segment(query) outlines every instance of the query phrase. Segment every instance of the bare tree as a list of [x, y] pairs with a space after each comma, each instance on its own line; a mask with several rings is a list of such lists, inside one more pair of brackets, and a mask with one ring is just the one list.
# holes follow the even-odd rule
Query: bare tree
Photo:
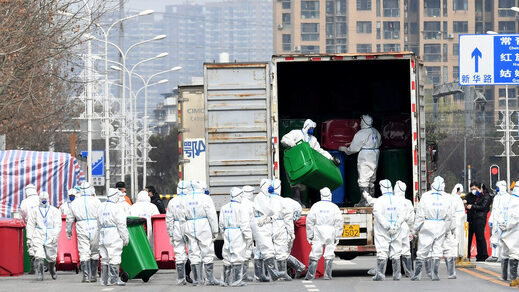
[[[99, 0], [95, 3], [81, 0], [10, 0], [0, 2], [0, 133], [7, 133], [7, 147], [13, 149], [47, 150], [50, 144], [54, 144], [58, 150], [66, 143], [66, 137], [55, 130], [71, 127], [78, 128], [73, 118], [78, 116], [83, 107], [72, 97], [82, 95], [84, 84], [81, 74], [84, 63], [79, 53], [84, 46], [84, 37], [103, 13], [112, 9], [116, 2]], [[86, 18], [88, 12], [87, 5], [91, 6], [90, 18]]]

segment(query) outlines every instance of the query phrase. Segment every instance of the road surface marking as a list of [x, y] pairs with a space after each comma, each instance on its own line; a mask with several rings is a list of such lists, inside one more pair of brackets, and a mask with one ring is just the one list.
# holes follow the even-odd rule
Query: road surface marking
[[496, 273], [485, 269], [480, 267], [476, 267], [476, 269], [485, 273], [496, 277], [499, 278], [501, 277], [501, 274]]
[[306, 288], [316, 288], [316, 286], [314, 285], [305, 285]]
[[309, 292], [315, 292], [319, 291], [319, 289], [308, 289]]
[[115, 289], [113, 288], [105, 288], [100, 291], [111, 291]]
[[312, 283], [312, 281], [310, 280], [304, 280], [301, 282], [305, 284], [306, 283]]
[[500, 285], [508, 287], [509, 285], [508, 283], [498, 280], [492, 278], [481, 274], [473, 271], [469, 269], [463, 268], [459, 268], [458, 270], [462, 271], [478, 278], [492, 282]]

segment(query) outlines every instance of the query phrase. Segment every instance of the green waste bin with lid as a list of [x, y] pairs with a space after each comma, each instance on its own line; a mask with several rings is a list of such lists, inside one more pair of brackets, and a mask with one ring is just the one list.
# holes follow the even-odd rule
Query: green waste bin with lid
[[123, 281], [131, 279], [141, 279], [147, 283], [151, 276], [159, 270], [152, 250], [145, 231], [143, 225], [146, 224], [146, 219], [137, 217], [127, 217], [127, 227], [129, 235], [129, 244], [123, 248], [121, 259], [121, 267], [123, 271], [121, 278]]
[[343, 179], [339, 168], [330, 160], [325, 157], [321, 154], [310, 147], [309, 143], [303, 141], [299, 141], [296, 146], [284, 152], [284, 158], [285, 168], [292, 184], [300, 183], [317, 190], [327, 187], [332, 191], [343, 185]]

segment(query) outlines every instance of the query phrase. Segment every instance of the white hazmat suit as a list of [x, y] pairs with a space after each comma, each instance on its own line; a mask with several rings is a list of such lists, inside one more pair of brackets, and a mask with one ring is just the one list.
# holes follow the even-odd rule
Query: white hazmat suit
[[323, 255], [325, 261], [325, 272], [324, 279], [329, 280], [332, 278], [332, 266], [335, 255], [335, 249], [342, 234], [343, 228], [343, 216], [338, 206], [331, 202], [332, 195], [329, 188], [324, 188], [320, 190], [321, 200], [312, 206], [306, 218], [306, 233], [308, 241], [312, 246], [309, 258], [308, 270], [305, 279], [310, 280], [315, 278], [318, 261]]
[[77, 220], [76, 227], [77, 237], [81, 268], [83, 272], [83, 277], [82, 282], [97, 282], [97, 273], [99, 258], [99, 232], [97, 222], [98, 209], [101, 204], [99, 200], [95, 196], [93, 189], [87, 181], [81, 184], [79, 193], [76, 199], [69, 205], [70, 209], [66, 219], [67, 224], [66, 229], [68, 238], [71, 239], [73, 224]]
[[67, 199], [64, 201], [62, 203], [59, 208], [61, 214], [67, 216], [70, 209], [70, 204], [75, 198], [77, 194], [77, 193], [76, 189], [69, 189], [67, 193]]
[[231, 202], [226, 204], [221, 208], [219, 216], [219, 227], [224, 239], [224, 243], [222, 251], [224, 267], [223, 273], [224, 277], [223, 286], [242, 286], [246, 284], [243, 281], [243, 263], [246, 259], [246, 250], [252, 249], [252, 232], [250, 226], [250, 216], [248, 210], [241, 203], [243, 191], [239, 188], [232, 188], [230, 192]]
[[375, 220], [375, 225], [374, 229], [375, 237], [375, 244], [377, 252], [377, 270], [373, 280], [378, 281], [385, 279], [384, 278], [388, 258], [392, 259], [393, 275], [393, 280], [400, 280], [401, 276], [401, 271], [400, 260], [402, 248], [402, 225], [407, 217], [408, 211], [405, 205], [404, 200], [401, 196], [395, 196], [390, 181], [386, 179], [379, 182], [382, 195], [376, 201], [373, 207], [373, 213]]
[[[39, 200], [38, 193], [35, 186], [33, 184], [29, 184], [25, 186], [24, 191], [25, 197], [22, 201], [20, 205], [20, 214], [25, 225], [28, 221], [29, 213], [34, 209], [38, 207], [40, 203]], [[34, 263], [34, 251], [32, 243], [32, 239], [27, 235], [27, 244], [28, 252], [30, 259], [31, 266], [31, 270], [28, 274], [34, 274], [34, 269], [33, 271]]]
[[151, 217], [160, 213], [156, 205], [152, 204], [148, 192], [144, 191], [140, 191], [137, 196], [137, 202], [131, 205], [129, 210], [130, 216], [145, 218], [147, 222], [147, 232], [148, 240], [153, 248], [152, 231], [152, 226]]
[[274, 190], [271, 194], [270, 207], [273, 212], [272, 225], [272, 236], [274, 247], [275, 256], [278, 266], [278, 270], [282, 273], [284, 280], [288, 281], [292, 280], [287, 271], [287, 259], [290, 255], [289, 244], [294, 238], [293, 214], [290, 209], [284, 207], [284, 200], [281, 196], [281, 181], [275, 178], [272, 183]]
[[415, 216], [414, 208], [411, 201], [405, 198], [405, 194], [407, 187], [405, 183], [401, 181], [396, 181], [394, 189], [395, 196], [401, 198], [404, 206], [406, 216], [404, 221], [401, 226], [402, 253], [401, 253], [403, 266], [405, 273], [406, 277], [411, 277], [413, 273], [412, 264], [411, 249], [410, 242], [412, 234], [411, 228], [412, 228], [414, 224]]
[[[254, 214], [254, 207], [253, 203], [254, 197], [254, 187], [247, 185], [242, 188], [242, 192], [243, 192], [242, 196], [241, 203], [247, 212], [249, 219], [252, 234], [253, 238], [257, 238], [257, 226], [255, 225]], [[247, 282], [253, 281], [253, 277], [248, 274], [249, 261], [253, 258], [253, 251], [254, 247], [246, 250], [245, 260], [243, 264], [243, 280]], [[267, 278], [263, 280], [268, 280]]]
[[495, 262], [499, 258], [500, 254], [500, 238], [501, 231], [498, 227], [497, 220], [501, 213], [505, 211], [505, 205], [509, 200], [509, 195], [507, 191], [507, 185], [506, 181], [500, 181], [496, 183], [496, 194], [493, 199], [492, 208], [491, 213], [489, 217], [488, 222], [491, 232], [490, 243], [492, 252], [491, 257], [486, 260]]
[[166, 221], [168, 233], [172, 245], [174, 249], [177, 274], [177, 284], [184, 285], [187, 283], [186, 278], [186, 271], [185, 267], [187, 260], [186, 243], [186, 239], [184, 235], [185, 225], [185, 221], [181, 221], [183, 215], [182, 206], [182, 201], [185, 196], [191, 195], [194, 190], [191, 183], [182, 180], [177, 183], [177, 195], [169, 201], [166, 211]]
[[41, 281], [43, 280], [44, 265], [44, 260], [48, 261], [50, 274], [54, 280], [57, 278], [55, 266], [56, 262], [58, 241], [61, 230], [62, 223], [61, 214], [59, 210], [50, 204], [49, 199], [49, 194], [46, 192], [41, 192], [39, 196], [39, 207], [32, 209], [28, 217], [27, 228], [27, 236], [32, 239], [32, 243], [34, 250], [34, 260], [35, 270], [37, 274], [37, 279]]
[[208, 285], [218, 285], [221, 283], [215, 279], [213, 274], [214, 268], [213, 264], [214, 256], [214, 241], [218, 235], [218, 220], [214, 203], [210, 196], [206, 195], [198, 183], [192, 183], [193, 190], [191, 194], [184, 196], [181, 203], [183, 215], [180, 219], [185, 227], [185, 234], [187, 238], [189, 257], [194, 275], [194, 280], [193, 284], [197, 285], [201, 285], [203, 280], [202, 271], [202, 264], [205, 264], [206, 276]]
[[[291, 198], [286, 197], [282, 199], [284, 207], [289, 214], [291, 214], [291, 219], [289, 223], [291, 226], [286, 229], [288, 230], [292, 229], [293, 234], [289, 237], [288, 248], [288, 252], [291, 253], [293, 245], [295, 238], [295, 234], [294, 223], [300, 219], [302, 212], [302, 207], [300, 203], [296, 201]], [[294, 269], [296, 273], [295, 278], [299, 278], [305, 270], [306, 266], [293, 256], [289, 255], [287, 259], [287, 263], [288, 267]]]
[[[503, 210], [498, 217], [497, 221], [501, 234], [500, 238], [501, 246], [501, 258], [502, 276], [503, 280], [511, 280], [510, 286], [517, 286], [519, 282], [517, 278], [518, 273], [519, 255], [519, 187], [516, 186], [504, 206]], [[510, 272], [508, 275], [508, 267]]]
[[[368, 192], [373, 198], [374, 194], [374, 186], [378, 164], [379, 154], [380, 156], [379, 148], [381, 145], [381, 136], [379, 132], [372, 127], [373, 119], [368, 115], [363, 115], [361, 118], [361, 129], [355, 135], [349, 147], [341, 146], [338, 149], [349, 155], [359, 153], [358, 156], [357, 166], [358, 170], [358, 183], [361, 193]], [[363, 199], [355, 206], [365, 206], [365, 201]]]
[[432, 280], [439, 280], [438, 272], [440, 261], [443, 255], [444, 240], [447, 233], [455, 229], [455, 225], [453, 222], [454, 213], [451, 204], [450, 196], [444, 192], [445, 185], [442, 176], [435, 177], [431, 186], [433, 190], [423, 193], [416, 211], [414, 228], [415, 232], [419, 234], [418, 243], [417, 257], [415, 265], [415, 272], [411, 280], [420, 280], [422, 271], [426, 260], [430, 257], [432, 265]]
[[446, 263], [448, 274], [448, 279], [456, 279], [456, 274], [455, 265], [456, 257], [460, 256], [460, 241], [463, 241], [464, 237], [460, 237], [459, 227], [464, 233], [464, 223], [466, 220], [465, 207], [461, 198], [457, 192], [458, 188], [462, 190], [461, 184], [457, 184], [449, 196], [451, 203], [451, 207], [453, 214], [453, 229], [452, 229], [446, 233], [444, 244], [444, 251], [443, 255]]
[[327, 158], [333, 161], [333, 157], [326, 151], [321, 148], [319, 143], [313, 134], [313, 130], [316, 126], [316, 123], [309, 119], [307, 119], [304, 124], [303, 129], [299, 130], [293, 130], [283, 136], [281, 140], [282, 145], [289, 148], [296, 146], [299, 141], [309, 142], [311, 148], [315, 150]]
[[126, 284], [119, 279], [119, 266], [121, 262], [122, 247], [128, 245], [129, 241], [129, 236], [127, 228], [126, 216], [123, 209], [115, 202], [120, 199], [120, 192], [118, 189], [110, 188], [108, 194], [108, 198], [106, 202], [102, 203], [98, 209], [97, 220], [99, 230], [99, 248], [101, 255], [101, 281], [103, 285], [117, 285], [122, 286]]

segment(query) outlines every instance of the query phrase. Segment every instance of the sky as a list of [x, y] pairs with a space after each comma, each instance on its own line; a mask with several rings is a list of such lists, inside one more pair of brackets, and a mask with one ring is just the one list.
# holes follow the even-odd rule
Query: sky
[[163, 12], [166, 5], [170, 5], [184, 3], [194, 3], [201, 4], [207, 2], [216, 2], [219, 0], [162, 0], [127, 0], [125, 6], [126, 9], [139, 11], [147, 9], [152, 9], [158, 12]]

